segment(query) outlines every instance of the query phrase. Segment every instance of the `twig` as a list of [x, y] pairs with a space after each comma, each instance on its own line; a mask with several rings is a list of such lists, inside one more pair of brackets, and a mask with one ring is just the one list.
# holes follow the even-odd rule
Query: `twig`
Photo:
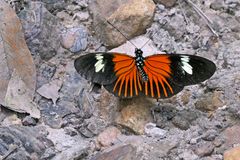
[[17, 145], [13, 145], [7, 153], [3, 156], [1, 160], [3, 160], [7, 159], [9, 155], [10, 155], [18, 148]]
[[189, 24], [185, 11], [182, 6], [182, 2], [181, 4], [180, 0], [178, 0], [178, 3], [183, 14], [185, 21], [187, 25]]
[[[121, 32], [119, 28], [115, 27], [113, 23], [110, 22], [107, 18], [103, 17], [102, 18], [106, 21], [103, 21], [108, 23], [106, 24], [109, 24], [111, 26], [117, 31], [129, 42], [136, 48], [139, 48], [132, 42], [131, 41], [131, 40], [127, 38], [127, 36]], [[95, 28], [99, 25], [99, 23], [96, 27], [95, 25]], [[99, 15], [100, 18], [100, 14], [96, 14]]]
[[217, 37], [219, 37], [218, 33], [214, 30], [212, 26], [213, 24], [211, 20], [203, 13], [201, 9], [200, 9], [190, 0], [185, 0], [188, 4], [192, 6], [195, 11], [205, 20], [207, 25], [213, 34]]
[[93, 106], [90, 99], [88, 95], [85, 91], [82, 92], [84, 92], [88, 102], [90, 104], [91, 110], [93, 110]]

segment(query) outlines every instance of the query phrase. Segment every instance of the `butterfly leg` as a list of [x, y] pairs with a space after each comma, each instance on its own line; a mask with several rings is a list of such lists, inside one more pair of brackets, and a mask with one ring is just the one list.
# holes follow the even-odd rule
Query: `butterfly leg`
[[102, 86], [100, 84], [96, 83], [91, 83], [91, 85], [88, 92], [94, 92], [99, 93], [100, 90]]

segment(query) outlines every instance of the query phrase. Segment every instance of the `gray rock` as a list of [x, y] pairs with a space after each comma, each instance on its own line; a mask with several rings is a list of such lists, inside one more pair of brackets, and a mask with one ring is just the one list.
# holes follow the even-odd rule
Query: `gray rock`
[[176, 4], [177, 0], [154, 0], [155, 3], [160, 3], [167, 7], [172, 7]]
[[88, 33], [86, 27], [82, 26], [77, 27], [79, 28], [72, 28], [68, 29], [64, 32], [61, 35], [61, 45], [65, 48], [75, 53], [86, 49], [88, 42]]
[[208, 156], [210, 156], [214, 150], [214, 145], [210, 142], [206, 142], [204, 143], [203, 143], [197, 146], [196, 147], [194, 153], [195, 151], [195, 154], [201, 157]]
[[189, 160], [197, 160], [200, 158], [198, 156], [193, 153], [193, 151], [189, 150], [184, 150], [179, 156], [180, 159]]
[[157, 138], [162, 139], [166, 137], [167, 131], [159, 128], [155, 126], [157, 125], [153, 123], [149, 123], [145, 125], [145, 130], [144, 128], [145, 133], [147, 136]]
[[89, 14], [88, 12], [79, 12], [74, 15], [79, 21], [87, 21], [88, 20], [90, 15]]
[[[170, 36], [169, 32], [166, 31], [162, 29], [154, 29], [156, 31], [153, 34], [153, 41], [156, 45], [161, 51], [165, 51], [169, 53], [175, 53], [177, 49], [177, 45], [175, 41], [175, 38], [171, 36]], [[160, 26], [157, 28], [161, 28]]]
[[146, 145], [148, 146], [144, 148], [145, 150], [150, 147], [150, 151], [144, 154], [150, 154], [146, 156], [146, 158], [156, 160], [162, 158], [168, 157], [168, 156], [172, 151], [174, 148], [178, 146], [178, 142], [177, 140], [173, 142], [174, 141], [169, 141], [167, 140], [163, 142], [159, 141], [160, 142], [151, 142], [151, 141]]
[[190, 126], [193, 121], [197, 119], [198, 115], [197, 111], [189, 110], [181, 110], [183, 111], [179, 111], [175, 117], [173, 118], [172, 123], [177, 127], [183, 130], [185, 130], [189, 129]]
[[223, 10], [225, 8], [224, 3], [225, 2], [221, 1], [216, 0], [210, 4], [210, 8], [214, 9], [215, 10]]
[[171, 124], [171, 120], [173, 119], [177, 112], [176, 107], [171, 104], [163, 104], [165, 105], [160, 104], [160, 105], [153, 108], [154, 113], [156, 122], [156, 126], [160, 128], [162, 128], [169, 127]]
[[[45, 153], [46, 148], [51, 147], [51, 143], [46, 143], [49, 141], [45, 136], [45, 132], [47, 132], [43, 130], [47, 128], [37, 127], [30, 127], [16, 126], [12, 126], [10, 127], [0, 127], [0, 140], [1, 144], [0, 151], [0, 155], [3, 156], [7, 154], [10, 152], [9, 156], [8, 154], [8, 159], [31, 159], [29, 155], [33, 154], [33, 152], [38, 159]], [[16, 151], [11, 147], [16, 146]]]
[[[53, 128], [62, 128], [64, 123], [64, 119], [68, 118], [67, 115], [70, 115], [74, 113], [78, 112], [78, 110], [72, 102], [65, 101], [61, 100], [58, 102], [57, 106], [53, 106], [53, 105], [50, 101], [42, 100], [40, 102], [40, 106], [41, 112], [43, 116], [42, 118], [46, 125], [48, 125]], [[66, 123], [65, 124], [66, 126]]]
[[41, 160], [47, 160], [53, 158], [56, 154], [56, 152], [52, 146], [51, 148], [47, 148], [44, 153], [41, 157]]
[[78, 135], [79, 136], [72, 136], [65, 134], [65, 133], [63, 129], [54, 129], [48, 128], [48, 131], [49, 133], [47, 137], [53, 142], [55, 148], [58, 152], [58, 154], [51, 159], [54, 160], [59, 160], [66, 159], [64, 160], [80, 159], [85, 158], [88, 154], [88, 153], [90, 146], [89, 141], [85, 139]]
[[117, 159], [115, 160], [119, 159], [126, 160], [135, 159], [137, 158], [136, 153], [136, 148], [129, 144], [127, 145], [119, 145], [111, 147], [105, 150], [101, 153], [96, 154], [95, 156], [90, 159], [93, 160], [110, 160]]
[[95, 28], [95, 30], [101, 40], [110, 48], [115, 47], [125, 42], [126, 38], [122, 36], [119, 32], [106, 22], [106, 19], [111, 23], [127, 37], [127, 39], [130, 39], [145, 32], [146, 29], [150, 24], [152, 20], [155, 7], [155, 4], [150, 0], [145, 0], [141, 1], [135, 0], [119, 0], [115, 1], [103, 0], [95, 0], [90, 5], [90, 9], [93, 14], [93, 21]]
[[177, 127], [183, 130], [187, 130], [190, 126], [190, 123], [184, 118], [180, 116], [175, 116], [172, 121], [173, 124]]
[[59, 35], [59, 31], [61, 27], [61, 26], [56, 17], [55, 17], [45, 8], [43, 3], [39, 2], [34, 2], [30, 1], [28, 6], [26, 6], [26, 9], [21, 11], [19, 14], [25, 33], [26, 40], [30, 50], [34, 55], [40, 55], [41, 59], [48, 60], [57, 54], [57, 51], [60, 46]]
[[87, 138], [91, 138], [95, 136], [95, 134], [93, 134], [90, 130], [85, 127], [87, 126], [83, 126], [78, 129], [78, 130], [83, 136]]
[[22, 121], [22, 124], [26, 126], [33, 126], [37, 124], [35, 123], [37, 123], [35, 119], [30, 116], [26, 116]]
[[208, 130], [207, 132], [202, 135], [202, 139], [208, 141], [212, 141], [216, 138], [217, 134], [218, 134], [216, 130]]

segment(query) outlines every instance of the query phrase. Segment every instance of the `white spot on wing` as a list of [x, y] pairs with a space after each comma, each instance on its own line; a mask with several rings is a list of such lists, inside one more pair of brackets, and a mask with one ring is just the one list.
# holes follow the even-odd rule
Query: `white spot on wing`
[[189, 62], [189, 57], [187, 56], [182, 56], [181, 61], [182, 65], [182, 69], [189, 74], [193, 75], [191, 74], [193, 74], [193, 70], [191, 69], [193, 69], [191, 65], [187, 62]]
[[104, 58], [102, 54], [96, 54], [95, 59], [96, 57], [97, 61], [94, 66], [95, 66], [95, 72], [98, 72], [102, 70], [103, 73], [104, 71], [104, 67], [103, 58]]

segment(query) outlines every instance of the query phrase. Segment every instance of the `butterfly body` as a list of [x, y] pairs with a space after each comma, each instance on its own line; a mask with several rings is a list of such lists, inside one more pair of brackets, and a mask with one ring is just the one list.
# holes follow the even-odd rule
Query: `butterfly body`
[[97, 83], [102, 85], [110, 92], [120, 97], [132, 97], [142, 95], [144, 95], [156, 98], [168, 98], [176, 94], [182, 90], [184, 86], [196, 84], [204, 81], [212, 76], [216, 69], [215, 64], [209, 60], [198, 56], [174, 54], [155, 54], [150, 56], [144, 57], [141, 49], [135, 49], [135, 57], [119, 53], [92, 53], [81, 56], [75, 60], [74, 65], [77, 71], [83, 76], [94, 83]]
[[144, 64], [144, 57], [141, 55], [143, 54], [142, 50], [138, 49], [136, 49], [135, 52], [136, 57], [135, 58], [135, 63], [140, 74], [143, 81], [147, 82], [148, 81], [148, 77], [146, 73], [143, 68]]

